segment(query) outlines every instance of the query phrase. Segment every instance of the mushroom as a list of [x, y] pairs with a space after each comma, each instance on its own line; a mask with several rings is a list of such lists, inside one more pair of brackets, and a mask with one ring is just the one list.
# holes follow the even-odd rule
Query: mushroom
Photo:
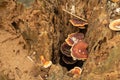
[[114, 31], [120, 31], [120, 19], [118, 19], [113, 21], [109, 24], [109, 28]]
[[40, 58], [41, 64], [44, 64], [46, 61], [43, 55], [41, 55]]
[[84, 34], [82, 33], [72, 33], [68, 35], [67, 39], [65, 39], [66, 43], [70, 46], [74, 45], [73, 44], [78, 42], [78, 41], [83, 39], [84, 38]]
[[50, 61], [46, 61], [43, 66], [45, 68], [47, 68], [51, 66], [52, 64], [52, 62]]
[[79, 41], [72, 46], [71, 51], [71, 55], [73, 59], [74, 60], [78, 59], [79, 60], [84, 60], [88, 58], [88, 53], [86, 49], [88, 46], [89, 45], [85, 42], [80, 40], [81, 41]]
[[50, 67], [52, 64], [52, 62], [51, 61], [47, 61], [42, 54], [40, 57], [41, 62], [43, 67], [46, 68]]
[[72, 57], [62, 56], [62, 59], [64, 63], [69, 64], [73, 64], [77, 62], [77, 60], [73, 60]]
[[74, 76], [72, 77], [80, 77], [82, 70], [80, 67], [75, 67], [68, 72], [70, 73]]
[[63, 54], [67, 56], [67, 57], [71, 57], [70, 53], [72, 53], [70, 51], [71, 47], [72, 46], [70, 46], [65, 42], [61, 45], [61, 49], [60, 49], [62, 53]]
[[82, 29], [86, 28], [84, 26], [88, 24], [88, 22], [84, 20], [78, 19], [70, 19], [69, 21], [72, 25], [77, 27], [81, 29]]

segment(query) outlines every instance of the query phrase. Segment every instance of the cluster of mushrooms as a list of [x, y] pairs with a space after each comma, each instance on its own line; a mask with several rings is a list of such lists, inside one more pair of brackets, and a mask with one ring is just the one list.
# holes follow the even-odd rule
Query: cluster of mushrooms
[[[62, 60], [67, 64], [73, 64], [77, 62], [79, 60], [83, 60], [83, 61], [87, 59], [88, 58], [88, 54], [87, 50], [88, 44], [83, 40], [84, 38], [84, 34], [82, 33], [74, 32], [76, 33], [72, 33], [68, 35], [67, 39], [65, 39], [65, 41], [61, 46], [61, 51], [64, 56], [62, 56]], [[85, 25], [88, 25], [88, 22], [86, 20], [82, 19], [72, 18], [74, 19], [70, 19], [69, 21], [72, 25], [81, 29], [85, 29]]]
[[[88, 45], [84, 40], [84, 35], [85, 34], [76, 32], [74, 33], [69, 34], [67, 38], [66, 37], [65, 42], [62, 43], [61, 47], [60, 51], [61, 49], [62, 56], [61, 58], [64, 63], [70, 65], [77, 63], [79, 61], [80, 61], [84, 62], [88, 57], [88, 50], [87, 52]], [[72, 25], [81, 29], [85, 29], [85, 25], [86, 25], [88, 24], [86, 20], [74, 19], [70, 19], [69, 21]], [[71, 73], [75, 76], [77, 75], [77, 76], [81, 74], [82, 70], [79, 65], [79, 67], [77, 66], [73, 66], [75, 67], [68, 72]]]
[[68, 35], [67, 39], [65, 39], [65, 41], [61, 46], [61, 51], [64, 56], [62, 56], [62, 60], [67, 64], [73, 64], [77, 62], [79, 60], [83, 60], [83, 61], [87, 59], [88, 58], [88, 54], [87, 50], [88, 44], [83, 40], [84, 38], [84, 34], [82, 33], [72, 33]]
[[[68, 36], [65, 40], [65, 41], [61, 46], [61, 50], [60, 48], [62, 55], [63, 53], [62, 60], [65, 64], [74, 64], [78, 61], [85, 61], [88, 57], [88, 53], [87, 49], [88, 45], [84, 40], [84, 35], [83, 33], [79, 33], [75, 32], [77, 33], [72, 33], [68, 35]], [[89, 25], [88, 24], [87, 20], [84, 19], [77, 16], [74, 17], [77, 17], [77, 19], [70, 19], [69, 21], [72, 25], [81, 29], [85, 29], [85, 25]], [[109, 24], [109, 28], [114, 31], [120, 31], [120, 19], [118, 19], [113, 21]], [[79, 76], [79, 78], [82, 71], [83, 70], [79, 67], [75, 66], [74, 68], [69, 71], [69, 73], [74, 75], [73, 77]], [[72, 13], [69, 12], [65, 10], [62, 11], [64, 11], [74, 16]], [[114, 2], [118, 2], [120, 0], [111, 0]]]

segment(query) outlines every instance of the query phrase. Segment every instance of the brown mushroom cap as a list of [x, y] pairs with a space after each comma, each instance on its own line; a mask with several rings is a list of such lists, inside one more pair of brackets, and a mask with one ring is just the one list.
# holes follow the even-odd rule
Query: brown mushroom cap
[[82, 71], [83, 70], [79, 67], [75, 67], [68, 72], [71, 72], [73, 74], [79, 74], [80, 75]]
[[61, 49], [60, 49], [62, 53], [63, 54], [67, 56], [67, 57], [71, 57], [70, 53], [72, 53], [70, 51], [71, 47], [72, 46], [70, 46], [65, 42], [61, 45]]
[[71, 46], [78, 41], [83, 39], [84, 38], [84, 34], [82, 33], [72, 33], [70, 34], [69, 34], [66, 40], [65, 40], [68, 45]]
[[77, 61], [72, 59], [72, 57], [62, 56], [62, 59], [64, 63], [69, 64], [73, 64], [77, 62]]
[[118, 19], [113, 21], [109, 24], [109, 28], [112, 30], [116, 31], [120, 31], [120, 19]]
[[72, 25], [82, 29], [86, 28], [84, 26], [88, 24], [87, 21], [82, 20], [78, 19], [70, 19], [69, 21]]
[[69, 71], [69, 75], [70, 73], [72, 77], [80, 77], [81, 75], [82, 69], [79, 67], [75, 67]]
[[84, 60], [88, 58], [88, 53], [86, 49], [88, 46], [88, 44], [83, 41], [79, 41], [79, 42], [73, 45], [71, 49], [71, 55], [73, 58], [73, 60], [77, 60], [76, 59], [80, 60]]

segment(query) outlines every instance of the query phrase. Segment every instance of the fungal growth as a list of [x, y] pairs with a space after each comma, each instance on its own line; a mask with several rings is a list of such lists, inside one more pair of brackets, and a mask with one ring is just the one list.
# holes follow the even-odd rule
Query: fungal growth
[[64, 63], [71, 66], [72, 65], [74, 65], [78, 63], [82, 64], [88, 57], [88, 53], [87, 50], [88, 44], [83, 40], [84, 38], [84, 34], [83, 33], [79, 33], [75, 32], [77, 33], [72, 33], [68, 35], [67, 39], [65, 39], [65, 43], [64, 41], [62, 45], [61, 44], [61, 49], [60, 49], [62, 54], [61, 59]]
[[[88, 57], [88, 53], [87, 49], [88, 45], [84, 40], [84, 35], [85, 34], [76, 32], [74, 33], [69, 34], [67, 38], [65, 40], [61, 46], [61, 50], [60, 48], [62, 55], [61, 53], [60, 62], [64, 64], [60, 64], [62, 65], [66, 67], [68, 67], [66, 68], [71, 71], [68, 72], [74, 76], [71, 77], [78, 77], [79, 75], [79, 78], [82, 71], [82, 69], [81, 69], [83, 65], [83, 64]], [[80, 29], [85, 29], [85, 26], [89, 24], [88, 23], [87, 20], [84, 19], [79, 17], [72, 14], [75, 18], [76, 17], [77, 18], [70, 19], [69, 22], [74, 26], [79, 28]], [[64, 11], [66, 12], [71, 14], [71, 13], [65, 10]]]
[[114, 31], [120, 31], [120, 19], [118, 19], [113, 21], [109, 24], [109, 28]]
[[62, 56], [62, 60], [67, 64], [73, 64], [77, 62], [77, 60], [73, 60], [72, 57], [70, 57]]
[[74, 77], [80, 77], [82, 70], [80, 67], [75, 67], [68, 72]]
[[69, 21], [72, 25], [81, 29], [85, 29], [85, 25], [88, 25], [87, 21], [78, 19], [74, 18], [76, 19], [70, 19]]
[[87, 59], [88, 55], [88, 53], [86, 49], [88, 46], [89, 45], [85, 42], [80, 40], [72, 46], [71, 51], [71, 55], [73, 58], [73, 60], [79, 59], [77, 60], [83, 60]]
[[71, 57], [70, 53], [72, 52], [70, 52], [71, 46], [69, 46], [65, 41], [61, 46], [61, 50], [62, 54], [63, 54], [68, 57]]
[[43, 57], [45, 56], [41, 55], [40, 58], [41, 63], [44, 68], [47, 68], [51, 66], [52, 65], [52, 61], [48, 61]]
[[62, 59], [65, 64], [72, 64], [76, 63], [76, 61], [72, 59], [70, 49], [71, 49], [71, 45], [70, 47], [65, 41], [61, 46], [61, 50], [62, 54], [63, 54]]
[[70, 46], [74, 45], [73, 44], [78, 42], [78, 41], [83, 39], [84, 38], [84, 34], [82, 33], [72, 33], [68, 35], [67, 39], [65, 39], [66, 43]]

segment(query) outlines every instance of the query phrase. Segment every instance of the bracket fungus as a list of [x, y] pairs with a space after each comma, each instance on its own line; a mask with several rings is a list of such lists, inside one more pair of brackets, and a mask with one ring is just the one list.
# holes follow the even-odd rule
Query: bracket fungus
[[88, 22], [86, 20], [76, 19], [70, 19], [69, 21], [72, 25], [81, 29], [82, 29], [86, 28], [83, 26], [88, 25]]
[[61, 53], [63, 54], [62, 59], [65, 64], [73, 64], [77, 62], [78, 61], [73, 60], [71, 56], [71, 51], [70, 53], [71, 46], [69, 46], [65, 41], [61, 46]]
[[120, 31], [120, 19], [118, 19], [113, 21], [109, 24], [109, 28], [114, 31]]
[[72, 57], [62, 56], [62, 61], [63, 59], [64, 63], [69, 64], [73, 64], [77, 62], [77, 60], [73, 60]]
[[74, 76], [72, 77], [80, 77], [82, 70], [80, 67], [75, 67], [68, 72]]
[[74, 44], [71, 49], [71, 55], [73, 58], [73, 60], [77, 60], [75, 59], [80, 60], [84, 60], [88, 58], [88, 53], [86, 49], [88, 46], [89, 45], [85, 42], [80, 40], [80, 41]]
[[72, 52], [70, 52], [71, 46], [69, 46], [65, 41], [61, 46], [61, 50], [62, 54], [63, 54], [68, 57], [71, 57], [70, 53]]
[[72, 33], [68, 35], [67, 39], [65, 39], [65, 43], [64, 41], [62, 45], [61, 44], [61, 49], [60, 49], [62, 54], [61, 57], [61, 61], [65, 63], [66, 66], [66, 64], [69, 65], [69, 64], [75, 66], [76, 64], [77, 66], [80, 61], [82, 64], [78, 65], [80, 66], [84, 64], [82, 63], [88, 58], [88, 54], [87, 49], [88, 45], [84, 40], [83, 42], [84, 36], [84, 34], [83, 33], [79, 33], [75, 32], [77, 33]]
[[70, 46], [74, 45], [73, 44], [78, 42], [78, 41], [83, 39], [84, 38], [84, 34], [82, 33], [72, 33], [68, 35], [67, 39], [65, 39], [66, 43]]

